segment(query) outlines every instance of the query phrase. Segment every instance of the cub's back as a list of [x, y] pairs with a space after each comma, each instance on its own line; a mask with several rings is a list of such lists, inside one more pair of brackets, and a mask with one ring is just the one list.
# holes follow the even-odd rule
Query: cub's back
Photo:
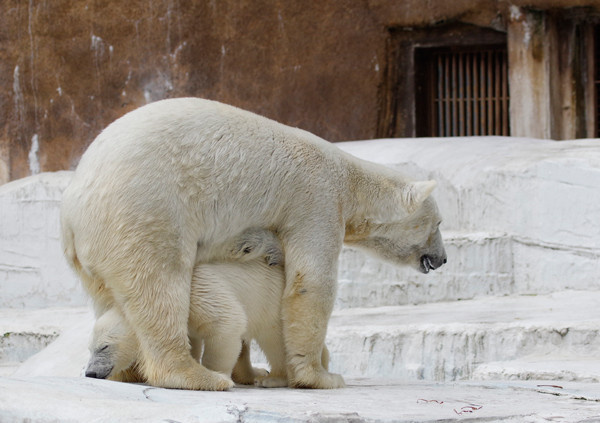
[[279, 265], [270, 266], [262, 259], [258, 259], [247, 262], [226, 262], [197, 265], [192, 279], [191, 296], [191, 303], [197, 301], [201, 303], [207, 301], [206, 293], [208, 288], [212, 291], [216, 291], [223, 301], [234, 301], [241, 305], [245, 312], [247, 320], [247, 328], [249, 336], [253, 338], [265, 330], [271, 330], [281, 325], [281, 302], [285, 281], [283, 266]]

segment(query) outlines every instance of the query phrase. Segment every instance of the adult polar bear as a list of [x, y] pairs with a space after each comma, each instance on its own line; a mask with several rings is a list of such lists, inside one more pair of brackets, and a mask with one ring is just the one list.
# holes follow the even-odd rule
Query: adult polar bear
[[425, 273], [444, 264], [446, 257], [439, 229], [440, 218], [434, 200], [429, 196], [436, 182], [411, 182], [391, 169], [355, 158], [314, 135], [218, 102], [189, 98], [158, 101], [128, 113], [108, 126], [95, 140], [82, 157], [69, 188], [65, 190], [60, 214], [65, 255], [94, 301], [97, 316], [115, 305], [120, 308], [139, 339], [142, 352], [142, 371], [151, 385], [174, 388], [220, 390], [233, 386], [230, 378], [202, 367], [190, 354], [187, 323], [189, 311], [191, 275], [195, 264], [217, 261], [225, 255], [224, 244], [247, 228], [264, 228], [275, 232], [283, 243], [286, 266], [286, 284], [282, 301], [282, 316], [290, 387], [333, 388], [345, 386], [341, 376], [327, 372], [321, 365], [321, 354], [337, 287], [337, 261], [343, 242], [363, 248], [397, 264], [409, 264]]

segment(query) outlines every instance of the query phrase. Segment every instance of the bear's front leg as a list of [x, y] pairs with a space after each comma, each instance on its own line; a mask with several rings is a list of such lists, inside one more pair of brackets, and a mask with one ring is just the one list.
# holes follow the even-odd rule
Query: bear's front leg
[[338, 374], [329, 373], [323, 365], [328, 365], [328, 356], [323, 362], [324, 344], [328, 322], [333, 308], [337, 287], [337, 259], [341, 246], [331, 245], [327, 251], [315, 251], [313, 244], [311, 249], [302, 251], [300, 242], [291, 240], [286, 248], [286, 286], [282, 303], [283, 332], [286, 349], [289, 386], [301, 388], [330, 389], [345, 387], [344, 379]]

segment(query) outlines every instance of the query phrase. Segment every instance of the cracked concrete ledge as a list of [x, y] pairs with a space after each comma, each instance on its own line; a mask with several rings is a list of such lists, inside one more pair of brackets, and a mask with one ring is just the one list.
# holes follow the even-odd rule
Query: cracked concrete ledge
[[314, 390], [272, 389], [238, 386], [227, 392], [205, 392], [161, 389], [148, 386], [82, 378], [43, 377], [39, 378], [0, 378], [0, 421], [8, 423], [25, 421], [35, 423], [92, 421], [99, 422], [129, 422], [134, 420], [148, 422], [317, 422], [431, 422], [448, 421], [541, 422], [554, 421], [583, 422], [600, 421], [600, 384], [570, 383], [556, 385], [545, 382], [462, 382], [445, 384], [405, 382], [394, 380], [368, 379], [348, 379], [348, 388], [337, 390]]

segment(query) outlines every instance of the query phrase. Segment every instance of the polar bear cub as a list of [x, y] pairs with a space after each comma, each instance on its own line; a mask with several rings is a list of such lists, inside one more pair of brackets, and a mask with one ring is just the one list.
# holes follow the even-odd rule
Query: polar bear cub
[[[231, 376], [235, 382], [266, 387], [287, 386], [286, 361], [281, 318], [281, 302], [284, 286], [283, 253], [279, 239], [271, 231], [252, 229], [244, 232], [227, 248], [232, 260], [196, 266], [193, 273], [188, 326], [193, 356], [198, 360], [202, 354], [202, 364], [209, 369]], [[117, 307], [113, 307], [100, 316], [95, 325], [90, 346], [91, 357], [86, 370], [86, 376], [132, 382], [144, 381], [135, 367], [140, 354], [140, 346], [132, 328]], [[271, 373], [251, 367], [248, 344], [255, 338], [271, 365]], [[325, 349], [322, 364], [327, 365], [328, 353]]]

